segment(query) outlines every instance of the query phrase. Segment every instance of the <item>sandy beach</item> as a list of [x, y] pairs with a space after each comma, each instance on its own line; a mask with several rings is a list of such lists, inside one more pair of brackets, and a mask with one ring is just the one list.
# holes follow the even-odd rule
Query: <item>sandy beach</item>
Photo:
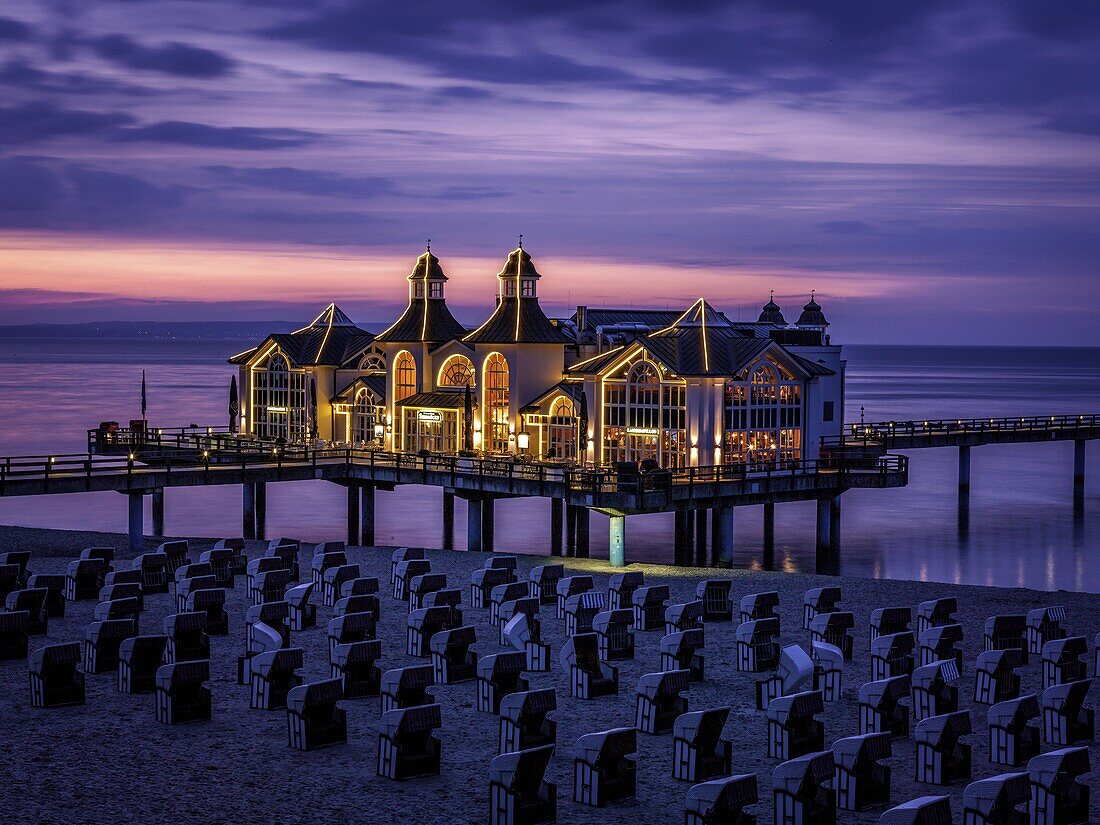
[[[375, 777], [379, 699], [346, 701], [349, 743], [305, 754], [288, 748], [284, 711], [249, 710], [247, 688], [236, 685], [236, 658], [243, 650], [243, 617], [247, 600], [243, 576], [229, 595], [230, 635], [211, 638], [213, 720], [170, 728], [155, 722], [153, 697], [118, 694], [114, 674], [88, 675], [85, 706], [46, 710], [30, 708], [25, 661], [0, 661], [0, 738], [7, 752], [8, 779], [0, 790], [0, 807], [10, 821], [167, 822], [274, 820], [282, 822], [482, 822], [488, 817], [488, 764], [496, 752], [499, 717], [476, 711], [474, 682], [434, 688], [443, 708], [442, 775], [400, 783]], [[1068, 634], [1092, 637], [1100, 628], [1100, 595], [746, 571], [637, 565], [649, 583], [668, 583], [673, 603], [692, 600], [698, 580], [731, 576], [734, 596], [773, 589], [781, 594], [782, 643], [809, 645], [809, 633], [801, 628], [803, 593], [810, 587], [834, 584], [843, 588], [843, 608], [856, 614], [854, 661], [845, 664], [843, 701], [825, 706], [825, 744], [857, 733], [856, 693], [870, 675], [867, 632], [870, 610], [885, 606], [912, 606], [931, 597], [956, 596], [965, 633], [960, 708], [972, 710], [974, 780], [1010, 770], [989, 764], [984, 706], [973, 704], [974, 663], [982, 645], [982, 623], [987, 616], [1053, 605], [1066, 606]], [[584, 823], [681, 823], [688, 784], [671, 779], [672, 737], [639, 735], [637, 800], [600, 810], [572, 803], [573, 743], [582, 734], [634, 724], [635, 683], [643, 673], [658, 670], [660, 631], [638, 634], [636, 659], [619, 663], [620, 695], [592, 701], [570, 699], [566, 677], [557, 663], [565, 629], [546, 606], [542, 612], [544, 638], [552, 645], [552, 672], [528, 674], [532, 688], [555, 687], [558, 692], [558, 744], [546, 778], [558, 784], [558, 821]], [[771, 772], [777, 761], [765, 758], [766, 716], [754, 707], [756, 675], [736, 672], [733, 623], [707, 624], [706, 680], [687, 691], [689, 710], [733, 706], [723, 737], [734, 742], [734, 773], [757, 773], [761, 803], [756, 808], [760, 823], [771, 823]], [[125, 561], [125, 536], [0, 527], [0, 550], [30, 549], [34, 572], [58, 572], [87, 545], [113, 545]], [[450, 586], [462, 588], [466, 623], [477, 626], [479, 654], [502, 651], [486, 611], [469, 607], [469, 573], [483, 565], [488, 554], [428, 550], [433, 571], [446, 573]], [[962, 784], [944, 788], [915, 782], [912, 739], [894, 742], [892, 804], [927, 794], [950, 794], [957, 822], [962, 820]], [[383, 592], [380, 630], [385, 668], [424, 662], [405, 655], [406, 606]], [[318, 627], [292, 636], [292, 645], [304, 648], [306, 681], [329, 677], [325, 627], [332, 608], [318, 608]], [[32, 636], [31, 647], [82, 639], [95, 605], [90, 601], [68, 604], [64, 619], [50, 619], [48, 637]], [[365, 576], [378, 576], [385, 592], [392, 547], [349, 548], [349, 562], [360, 564]], [[149, 595], [140, 622], [143, 633], [159, 633], [164, 617], [174, 611], [174, 595]], [[564, 560], [568, 571], [594, 575], [597, 589], [605, 590], [610, 571], [605, 560]], [[1040, 659], [1033, 655], [1021, 674], [1023, 693], [1039, 691]], [[880, 810], [861, 814], [840, 813], [839, 822], [876, 823]], [[546, 557], [518, 556], [520, 578]], [[1100, 786], [1092, 779], [1092, 819], [1100, 822]], [[191, 539], [192, 559], [213, 543], [210, 539]], [[314, 545], [304, 543], [300, 561], [307, 570]], [[249, 543], [250, 557], [260, 553], [262, 542]], [[1100, 749], [1091, 747], [1093, 765], [1100, 764]]]

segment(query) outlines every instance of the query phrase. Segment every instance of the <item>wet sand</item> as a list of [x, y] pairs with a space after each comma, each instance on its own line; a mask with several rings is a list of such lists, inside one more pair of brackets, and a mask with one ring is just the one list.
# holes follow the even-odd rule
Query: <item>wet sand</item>
[[[0, 740], [6, 752], [9, 779], [0, 788], [0, 806], [9, 821], [167, 822], [276, 820], [282, 822], [484, 822], [488, 811], [488, 764], [496, 752], [499, 717], [476, 711], [474, 682], [434, 688], [443, 709], [441, 776], [398, 783], [375, 776], [379, 699], [346, 700], [349, 743], [303, 754], [287, 746], [285, 711], [249, 710], [247, 688], [236, 685], [236, 659], [244, 650], [243, 614], [248, 603], [243, 576], [228, 597], [230, 635], [211, 638], [213, 720], [169, 728], [156, 722], [152, 696], [118, 694], [115, 674], [88, 675], [85, 706], [44, 710], [30, 708], [25, 661], [0, 661]], [[809, 587], [838, 584], [844, 593], [842, 608], [855, 613], [854, 660], [845, 664], [843, 698], [823, 713], [826, 743], [858, 733], [857, 691], [870, 677], [868, 618], [872, 609], [955, 595], [965, 632], [960, 709], [972, 709], [974, 780], [1012, 770], [989, 764], [985, 706], [973, 704], [974, 663], [982, 645], [982, 624], [987, 616], [1053, 605], [1066, 606], [1068, 633], [1092, 638], [1100, 628], [1100, 595], [761, 572], [635, 565], [650, 583], [668, 583], [674, 603], [693, 599], [698, 580], [732, 576], [734, 597], [773, 589], [781, 594], [782, 644], [809, 644], [809, 632], [802, 630], [802, 595]], [[558, 784], [558, 821], [585, 823], [681, 823], [688, 784], [671, 779], [672, 737], [639, 734], [637, 800], [598, 810], [571, 802], [573, 744], [581, 734], [634, 724], [635, 684], [643, 673], [658, 670], [660, 631], [638, 634], [636, 660], [619, 663], [620, 695], [591, 701], [569, 699], [567, 680], [557, 661], [565, 630], [549, 606], [542, 607], [543, 638], [552, 645], [552, 672], [527, 674], [532, 688], [557, 688], [558, 745], [546, 778]], [[771, 771], [778, 762], [767, 759], [765, 713], [755, 710], [755, 675], [736, 672], [733, 622], [707, 624], [706, 681], [687, 691], [689, 710], [733, 706], [723, 737], [734, 742], [734, 773], [757, 773], [761, 803], [756, 808], [761, 823], [772, 822]], [[33, 572], [58, 572], [86, 546], [112, 544], [125, 561], [125, 536], [5, 527], [0, 528], [0, 550], [31, 549]], [[387, 595], [391, 548], [350, 548], [348, 559], [382, 582], [383, 667], [427, 663], [405, 655], [406, 606]], [[462, 588], [466, 623], [477, 627], [481, 655], [503, 650], [486, 611], [469, 607], [469, 575], [489, 554], [428, 550], [433, 570], [446, 573], [450, 586]], [[894, 742], [892, 804], [927, 794], [950, 794], [956, 821], [962, 821], [962, 783], [946, 788], [914, 782], [914, 743], [909, 739]], [[332, 608], [318, 608], [318, 627], [292, 636], [292, 645], [304, 648], [306, 681], [328, 678], [326, 626]], [[31, 647], [82, 639], [95, 603], [69, 603], [64, 619], [51, 619], [48, 637], [32, 636]], [[143, 633], [160, 633], [163, 618], [174, 611], [174, 594], [149, 595], [140, 622]], [[597, 589], [607, 590], [607, 561], [565, 559], [569, 571], [594, 575]], [[1021, 671], [1023, 693], [1040, 690], [1039, 656]], [[876, 823], [881, 810], [859, 814], [839, 812], [840, 822]], [[1092, 778], [1092, 821], [1100, 821], [1100, 785]], [[520, 578], [546, 557], [518, 556]], [[193, 560], [213, 542], [196, 538], [190, 542]], [[306, 544], [299, 560], [307, 571], [313, 545]], [[249, 543], [249, 556], [258, 555], [264, 543]], [[1092, 764], [1100, 766], [1100, 749], [1091, 747]]]

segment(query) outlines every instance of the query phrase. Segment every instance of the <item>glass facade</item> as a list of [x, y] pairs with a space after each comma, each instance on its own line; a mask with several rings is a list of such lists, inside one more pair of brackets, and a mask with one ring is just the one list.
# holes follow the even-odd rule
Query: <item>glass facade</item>
[[563, 396], [556, 399], [552, 404], [548, 423], [548, 444], [546, 457], [571, 461], [576, 459], [578, 436], [577, 428], [578, 424], [574, 405], [571, 399]]
[[483, 435], [483, 449], [490, 452], [507, 452], [509, 448], [509, 368], [504, 356], [499, 353], [492, 353], [486, 360], [484, 368], [484, 398], [485, 420], [483, 425], [488, 430]]
[[458, 449], [458, 425], [459, 415], [457, 410], [442, 410], [406, 408], [403, 412], [404, 451], [414, 453], [424, 450], [437, 453], [455, 453]]
[[475, 372], [473, 363], [465, 355], [453, 355], [446, 360], [440, 370], [437, 383], [438, 387], [462, 387], [475, 385]]
[[309, 433], [306, 393], [306, 375], [304, 371], [291, 369], [288, 360], [280, 352], [275, 352], [261, 365], [253, 367], [251, 376], [252, 396], [252, 433], [259, 438], [293, 441], [305, 440]]
[[687, 460], [686, 411], [686, 387], [681, 379], [662, 378], [656, 366], [649, 361], [641, 361], [627, 369], [621, 376], [605, 378], [603, 385], [604, 462], [655, 460], [667, 468], [686, 466]]
[[351, 412], [351, 441], [355, 443], [373, 442], [377, 440], [374, 428], [376, 423], [382, 421], [380, 411], [372, 395], [367, 389], [363, 388], [356, 393]]
[[800, 459], [801, 453], [802, 400], [801, 383], [780, 366], [769, 360], [759, 364], [746, 376], [728, 381], [725, 386], [723, 459], [725, 463], [780, 462]]
[[394, 369], [394, 402], [397, 403], [416, 393], [417, 382], [416, 377], [416, 367], [414, 357], [407, 351], [403, 351], [398, 354]]

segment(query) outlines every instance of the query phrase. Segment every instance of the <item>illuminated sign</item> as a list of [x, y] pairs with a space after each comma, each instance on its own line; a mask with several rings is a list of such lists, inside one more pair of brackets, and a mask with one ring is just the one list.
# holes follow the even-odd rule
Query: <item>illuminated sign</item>
[[440, 422], [443, 420], [443, 416], [441, 412], [437, 410], [419, 410], [417, 413], [417, 417], [418, 421], [427, 422]]
[[631, 427], [627, 429], [627, 433], [633, 435], [650, 435], [654, 436], [659, 434], [659, 430], [655, 428], [643, 428]]

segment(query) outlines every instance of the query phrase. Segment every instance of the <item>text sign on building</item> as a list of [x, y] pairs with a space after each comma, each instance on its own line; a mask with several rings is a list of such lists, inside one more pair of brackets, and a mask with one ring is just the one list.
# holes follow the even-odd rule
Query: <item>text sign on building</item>
[[442, 413], [437, 410], [418, 410], [417, 417], [418, 421], [427, 422], [441, 422], [443, 419]]
[[659, 430], [655, 428], [649, 428], [629, 427], [627, 429], [627, 433], [633, 435], [659, 435]]

